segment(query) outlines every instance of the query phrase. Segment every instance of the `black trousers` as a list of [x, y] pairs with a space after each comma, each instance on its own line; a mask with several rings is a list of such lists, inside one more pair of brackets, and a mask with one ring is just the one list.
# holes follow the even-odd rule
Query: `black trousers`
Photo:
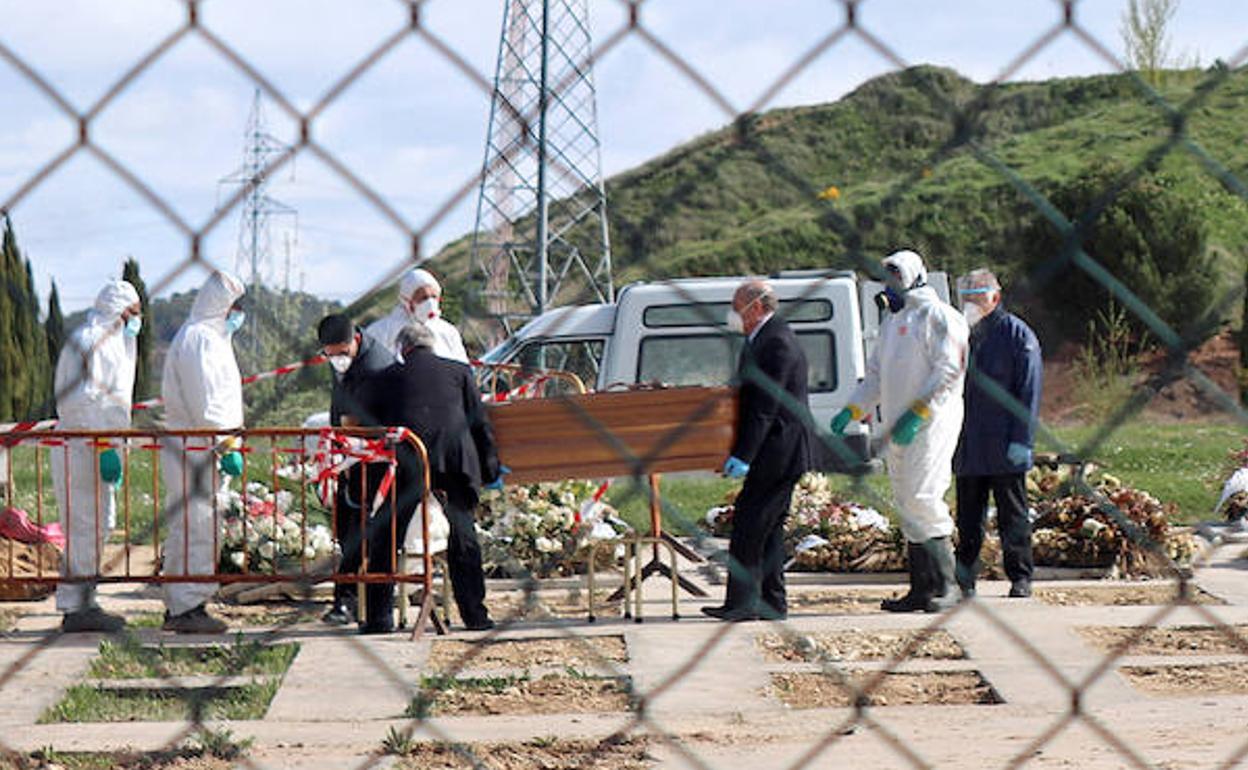
[[1011, 581], [1030, 580], [1034, 571], [1031, 540], [1031, 530], [1026, 497], [1025, 473], [986, 476], [960, 476], [956, 478], [958, 543], [956, 553], [961, 571], [972, 577], [978, 573], [980, 564], [979, 557], [984, 538], [988, 498], [990, 491], [995, 502], [997, 513], [997, 525], [1002, 547], [1004, 570]]
[[[362, 522], [367, 520], [367, 512], [386, 472], [385, 464], [355, 464], [339, 475], [336, 493], [336, 508], [334, 522], [334, 534], [340, 546], [342, 554], [337, 571], [341, 574], [356, 574], [362, 562]], [[340, 582], [335, 584], [335, 599], [353, 603], [357, 584]], [[364, 487], [361, 487], [361, 478], [365, 478]]]
[[[447, 559], [452, 589], [461, 618], [465, 624], [479, 624], [489, 618], [484, 602], [486, 592], [481, 549], [475, 530], [475, 509], [478, 497], [466, 479], [451, 477], [434, 481], [442, 487], [436, 490], [450, 526]], [[383, 509], [370, 521], [369, 572], [382, 573], [390, 571], [395, 549], [390, 540], [389, 511]], [[398, 542], [402, 543], [408, 526], [419, 526], [420, 483], [408, 482], [399, 492]], [[372, 618], [391, 618], [393, 583], [372, 584], [367, 591], [369, 627], [374, 627]]]
[[748, 606], [766, 614], [768, 609], [759, 605], [760, 600], [779, 616], [788, 612], [783, 570], [785, 560], [784, 541], [784, 528], [797, 478], [768, 479], [748, 476], [734, 505], [733, 525], [729, 548], [729, 575], [725, 606], [730, 609]]

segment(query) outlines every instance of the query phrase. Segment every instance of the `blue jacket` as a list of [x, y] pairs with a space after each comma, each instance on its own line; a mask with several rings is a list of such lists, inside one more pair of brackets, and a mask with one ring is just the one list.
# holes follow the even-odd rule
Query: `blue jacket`
[[1030, 448], [1034, 446], [1034, 427], [1038, 416], [1043, 376], [1040, 346], [1036, 337], [1027, 324], [999, 306], [972, 328], [970, 338], [970, 357], [964, 393], [965, 415], [962, 432], [954, 458], [954, 473], [960, 476], [980, 476], [1025, 473], [1031, 465], [1011, 465], [1006, 456], [1009, 443], [1020, 443]]

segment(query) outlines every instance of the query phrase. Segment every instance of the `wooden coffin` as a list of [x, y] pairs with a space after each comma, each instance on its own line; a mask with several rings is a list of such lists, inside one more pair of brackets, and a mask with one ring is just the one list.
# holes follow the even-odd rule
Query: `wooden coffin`
[[731, 388], [686, 387], [666, 389], [583, 394], [564, 397], [526, 400], [490, 405], [489, 412], [497, 440], [501, 462], [511, 468], [508, 483], [524, 483], [565, 479], [610, 477], [667, 472], [720, 469], [735, 441], [736, 391]]

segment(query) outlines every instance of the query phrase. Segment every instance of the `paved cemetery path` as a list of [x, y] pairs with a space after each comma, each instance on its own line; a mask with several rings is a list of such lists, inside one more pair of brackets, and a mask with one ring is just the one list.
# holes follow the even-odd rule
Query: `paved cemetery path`
[[[263, 719], [225, 724], [235, 737], [253, 740], [249, 761], [260, 767], [341, 768], [393, 762], [377, 755], [389, 730], [414, 728], [416, 738], [471, 743], [583, 737], [597, 740], [622, 730], [655, 737], [649, 748], [655, 767], [766, 768], [800, 766], [913, 767], [916, 761], [940, 767], [999, 767], [1024, 758], [1034, 767], [1118, 768], [1137, 762], [1170, 768], [1217, 766], [1243, 748], [1248, 683], [1237, 694], [1209, 692], [1151, 695], [1134, 688], [1116, 667], [1208, 663], [1217, 667], [1248, 666], [1248, 656], [1236, 649], [1213, 656], [1171, 654], [1124, 657], [1112, 662], [1078, 630], [1087, 626], [1248, 624], [1248, 560], [1238, 559], [1244, 544], [1221, 546], [1195, 575], [1195, 583], [1224, 604], [1189, 606], [1056, 606], [1039, 599], [1007, 600], [1005, 583], [984, 582], [977, 599], [943, 615], [890, 615], [859, 607], [849, 613], [796, 607], [787, 622], [724, 624], [702, 617], [699, 606], [722, 600], [722, 586], [712, 586], [710, 601], [681, 595], [680, 621], [671, 620], [668, 585], [658, 576], [645, 583], [644, 623], [611, 616], [516, 621], [486, 635], [453, 629], [449, 637], [363, 637], [321, 625], [313, 615], [286, 627], [239, 625], [246, 638], [297, 642], [301, 648]], [[628, 659], [591, 665], [597, 673], [629, 677], [643, 704], [642, 712], [433, 716], [422, 722], [403, 718], [430, 667], [430, 655], [443, 641], [529, 640], [531, 647], [600, 635], [623, 638]], [[16, 629], [0, 637], [0, 746], [25, 753], [50, 746], [62, 751], [155, 750], [186, 736], [186, 723], [38, 724], [71, 684], [83, 681], [100, 637], [57, 633], [59, 618], [50, 599], [35, 604], [3, 606], [23, 612]], [[853, 652], [824, 660], [825, 671], [978, 672], [1002, 702], [990, 705], [889, 705], [868, 707], [858, 716], [848, 707], [792, 708], [783, 704], [770, 686], [773, 675], [818, 673], [821, 663], [772, 660], [765, 655], [758, 639], [768, 633], [817, 643], [822, 635], [850, 631], [850, 639], [872, 640], [891, 631], [929, 628], [944, 629], [966, 655], [960, 659], [913, 658], [897, 664], [855, 659]], [[102, 603], [138, 619], [162, 609], [152, 590], [106, 589]], [[805, 578], [790, 587], [794, 596], [876, 595], [900, 585], [824, 583]], [[209, 641], [175, 637], [141, 626], [136, 635], [152, 644]], [[1054, 587], [1099, 589], [1114, 585], [1093, 581], [1038, 581], [1037, 590]], [[560, 672], [559, 660], [526, 666], [519, 660], [509, 674]], [[501, 675], [484, 655], [464, 663], [462, 673]], [[567, 587], [539, 594], [541, 601], [558, 594], [566, 604]]]

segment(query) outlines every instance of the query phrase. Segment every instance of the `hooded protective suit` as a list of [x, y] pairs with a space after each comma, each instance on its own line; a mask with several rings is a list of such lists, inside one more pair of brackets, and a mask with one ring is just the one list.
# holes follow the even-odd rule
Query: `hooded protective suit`
[[[136, 339], [123, 333], [122, 312], [141, 301], [134, 287], [126, 281], [114, 280], [102, 287], [85, 322], [67, 338], [59, 355], [54, 378], [59, 430], [121, 430], [129, 428], [137, 351]], [[100, 480], [98, 470], [98, 450], [90, 439], [77, 439], [50, 451], [54, 489], [67, 541], [62, 575], [99, 575], [98, 558], [105, 530], [114, 525], [115, 509], [113, 486]], [[85, 583], [61, 583], [56, 589], [57, 610], [68, 613], [80, 611], [93, 603], [94, 585]]]
[[866, 377], [851, 396], [851, 402], [869, 413], [879, 404], [883, 426], [889, 430], [915, 404], [925, 405], [930, 415], [911, 443], [904, 446], [889, 440], [885, 456], [893, 492], [900, 511], [902, 532], [912, 544], [950, 535], [954, 525], [943, 497], [951, 482], [952, 460], [963, 422], [963, 391], [968, 345], [968, 325], [960, 313], [939, 298], [933, 289], [926, 285], [926, 270], [919, 255], [911, 251], [900, 251], [884, 259], [885, 266], [895, 266], [904, 295], [904, 306], [881, 323], [879, 343], [867, 365]]
[[[377, 340], [396, 358], [401, 357], [397, 344], [398, 333], [407, 325], [414, 321], [421, 321], [434, 335], [433, 353], [441, 357], [468, 364], [468, 358], [461, 336], [455, 326], [441, 317], [440, 312], [430, 316], [428, 310], [419, 307], [416, 311], [409, 311], [413, 296], [422, 287], [429, 286], [441, 288], [436, 279], [427, 271], [417, 268], [406, 274], [399, 283], [399, 301], [389, 314], [375, 321], [366, 328], [365, 332]], [[425, 310], [422, 318], [420, 310]]]
[[[241, 379], [225, 320], [232, 305], [245, 293], [242, 283], [232, 275], [219, 271], [212, 274], [198, 292], [188, 318], [174, 338], [166, 354], [162, 380], [166, 427], [171, 430], [213, 428], [236, 430], [244, 425]], [[217, 440], [209, 437], [186, 438], [170, 436], [163, 442], [161, 459], [165, 493], [163, 565], [165, 575], [212, 574], [216, 567], [214, 498], [218, 490], [214, 488]], [[218, 588], [214, 583], [166, 583], [165, 600], [170, 615], [180, 615], [206, 602]], [[228, 483], [228, 477], [217, 477], [221, 487]]]

